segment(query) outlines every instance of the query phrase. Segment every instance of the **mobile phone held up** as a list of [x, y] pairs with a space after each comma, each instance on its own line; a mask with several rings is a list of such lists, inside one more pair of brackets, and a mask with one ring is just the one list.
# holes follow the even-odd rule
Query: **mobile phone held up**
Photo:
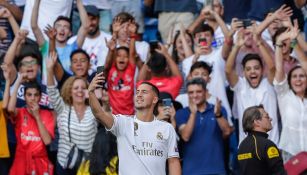
[[165, 107], [171, 107], [172, 105], [172, 100], [169, 98], [164, 99], [162, 101], [162, 105]]
[[250, 19], [243, 19], [241, 20], [243, 24], [243, 27], [246, 28], [252, 25], [252, 20]]
[[[96, 74], [101, 74], [99, 73], [104, 72], [104, 66], [97, 66]], [[103, 89], [107, 89], [107, 83], [105, 79], [105, 82], [102, 84], [103, 88]]]
[[199, 38], [199, 41], [198, 42], [200, 46], [207, 46], [207, 42], [206, 38]]
[[104, 66], [97, 66], [97, 69], [96, 74], [100, 74], [98, 73], [104, 72]]

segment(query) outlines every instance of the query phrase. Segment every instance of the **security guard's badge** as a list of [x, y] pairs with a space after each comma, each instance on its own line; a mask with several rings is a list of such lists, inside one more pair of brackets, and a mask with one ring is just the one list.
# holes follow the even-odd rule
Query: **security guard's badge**
[[136, 132], [138, 129], [138, 123], [134, 122], [134, 136], [138, 136]]
[[157, 134], [156, 138], [159, 140], [163, 140], [163, 136], [161, 132], [157, 132]]
[[279, 153], [276, 147], [272, 146], [268, 148], [267, 153], [269, 159], [270, 157], [270, 159], [275, 157], [279, 157]]

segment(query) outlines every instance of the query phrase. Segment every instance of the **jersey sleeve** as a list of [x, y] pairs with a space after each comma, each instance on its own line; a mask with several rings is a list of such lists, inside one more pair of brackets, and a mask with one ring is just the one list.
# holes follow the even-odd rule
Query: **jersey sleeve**
[[273, 142], [269, 141], [265, 148], [265, 154], [264, 156], [266, 161], [269, 168], [270, 169], [272, 170], [272, 174], [276, 174], [281, 175], [286, 174], [284, 167], [283, 162], [280, 151], [279, 150], [275, 144]]
[[177, 157], [179, 157], [179, 153], [177, 144], [176, 135], [175, 129], [171, 126], [168, 127], [170, 127], [169, 132], [168, 148], [168, 158]]
[[127, 119], [129, 117], [125, 117], [121, 115], [112, 115], [112, 116], [114, 120], [113, 125], [110, 129], [106, 128], [107, 131], [111, 131], [115, 136], [118, 136], [123, 135], [126, 129], [126, 125]]
[[282, 97], [283, 96], [290, 90], [287, 79], [287, 77], [285, 77], [285, 79], [280, 82], [276, 82], [278, 81], [275, 79], [273, 81], [274, 88], [278, 96]]
[[63, 112], [65, 107], [65, 104], [61, 96], [60, 95], [59, 91], [56, 86], [48, 86], [47, 88], [47, 92], [49, 97], [49, 101], [53, 107], [57, 114], [59, 114]]

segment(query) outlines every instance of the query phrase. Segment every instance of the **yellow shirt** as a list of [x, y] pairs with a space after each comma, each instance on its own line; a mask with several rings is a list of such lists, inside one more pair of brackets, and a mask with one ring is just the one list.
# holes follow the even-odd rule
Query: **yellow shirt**
[[0, 140], [0, 158], [6, 158], [10, 157], [9, 149], [8, 144], [7, 132], [6, 121], [4, 114], [4, 112], [2, 108], [2, 101], [0, 101], [0, 131], [1, 135]]

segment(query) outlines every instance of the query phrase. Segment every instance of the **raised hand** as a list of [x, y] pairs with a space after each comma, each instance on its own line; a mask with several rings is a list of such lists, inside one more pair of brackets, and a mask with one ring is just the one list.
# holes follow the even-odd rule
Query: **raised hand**
[[164, 55], [168, 54], [168, 50], [164, 45], [159, 42], [158, 45], [160, 46], [156, 49], [155, 50], [155, 51], [163, 55]]
[[290, 39], [296, 39], [300, 32], [299, 28], [298, 21], [296, 18], [294, 21], [294, 26], [291, 26], [291, 28], [289, 34]]
[[34, 103], [30, 103], [28, 107], [27, 105], [29, 113], [33, 115], [36, 120], [38, 120], [40, 116], [39, 113], [39, 105], [38, 104], [33, 102]]
[[12, 15], [10, 11], [6, 8], [1, 8], [0, 11], [0, 17], [3, 18], [7, 18], [12, 17]]
[[246, 41], [246, 38], [244, 36], [244, 30], [246, 29], [240, 29], [238, 33], [235, 41], [235, 45], [239, 46], [239, 47], [243, 46]]
[[214, 109], [214, 112], [215, 116], [221, 116], [221, 111], [222, 105], [221, 104], [221, 100], [217, 98], [216, 101]]
[[201, 11], [200, 16], [205, 19], [206, 19], [214, 17], [214, 13], [216, 13], [212, 10], [211, 6], [207, 5], [209, 6], [205, 6]]
[[47, 25], [44, 30], [44, 32], [48, 37], [50, 40], [55, 40], [57, 32], [56, 33], [56, 29], [49, 25]]
[[121, 21], [120, 17], [116, 17], [118, 18], [115, 18], [112, 24], [112, 32], [114, 33], [118, 33], [119, 29], [120, 30], [122, 26], [122, 19]]
[[128, 27], [128, 31], [130, 36], [133, 35], [135, 35], [137, 32], [137, 25], [135, 21], [133, 20], [134, 21], [129, 21]]
[[231, 22], [231, 30], [232, 34], [233, 34], [241, 28], [243, 27], [243, 22], [236, 18], [233, 18]]
[[53, 70], [54, 67], [57, 61], [58, 57], [57, 58], [57, 53], [55, 52], [51, 52], [48, 57], [46, 61], [46, 66], [47, 70]]
[[20, 85], [21, 84], [24, 82], [28, 81], [27, 77], [27, 73], [21, 73], [20, 75], [19, 73], [18, 79], [17, 77], [16, 83]]
[[103, 74], [103, 72], [100, 73], [95, 75], [95, 76], [92, 80], [88, 88], [89, 93], [90, 92], [94, 92], [95, 90], [95, 89], [99, 88], [103, 88], [103, 83], [105, 82], [105, 78]]
[[114, 51], [116, 47], [116, 40], [114, 39], [113, 38], [108, 41], [107, 41], [106, 37], [105, 40], [106, 46], [110, 49], [108, 50]]
[[192, 99], [190, 100], [189, 101], [189, 107], [190, 111], [192, 114], [196, 114], [197, 112], [197, 106], [194, 100]]
[[283, 20], [291, 16], [292, 16], [292, 11], [291, 7], [287, 7], [285, 4], [283, 5], [277, 10], [273, 13], [273, 17], [276, 19]]
[[10, 69], [6, 63], [3, 63], [1, 66], [1, 68], [3, 72], [3, 77], [4, 75], [5, 80], [9, 80], [10, 79], [11, 67]]
[[20, 32], [18, 32], [16, 37], [15, 37], [18, 42], [20, 42], [24, 40], [25, 40], [25, 39], [27, 36], [29, 32], [27, 31], [29, 30], [22, 29], [20, 30], [18, 31]]

